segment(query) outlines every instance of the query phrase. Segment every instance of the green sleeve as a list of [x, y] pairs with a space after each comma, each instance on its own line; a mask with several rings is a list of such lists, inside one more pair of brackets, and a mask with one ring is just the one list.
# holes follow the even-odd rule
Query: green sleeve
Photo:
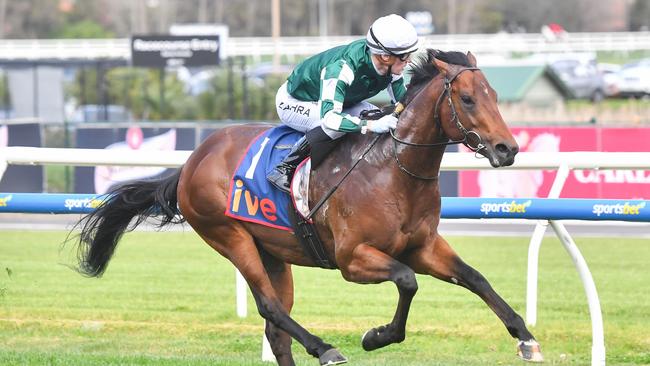
[[345, 60], [339, 60], [326, 66], [321, 73], [319, 105], [320, 105], [320, 116], [323, 121], [323, 125], [330, 129], [343, 132], [355, 132], [360, 131], [365, 122], [359, 118], [342, 112], [345, 96], [347, 89], [354, 79], [354, 72]]

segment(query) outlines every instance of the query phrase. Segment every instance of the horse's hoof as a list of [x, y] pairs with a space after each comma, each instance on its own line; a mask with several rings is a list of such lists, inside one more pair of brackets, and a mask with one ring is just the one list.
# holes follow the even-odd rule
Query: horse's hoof
[[362, 346], [365, 351], [372, 351], [383, 347], [393, 343], [399, 343], [404, 340], [404, 337], [395, 337], [394, 334], [390, 330], [388, 326], [383, 326], [371, 329], [365, 333], [362, 337]]
[[528, 341], [519, 341], [517, 347], [517, 355], [524, 361], [540, 363], [544, 361], [539, 343], [536, 340], [532, 339]]
[[333, 348], [325, 352], [319, 357], [319, 361], [321, 366], [336, 365], [347, 363], [347, 358], [342, 355], [337, 349]]
[[379, 334], [376, 328], [372, 328], [364, 333], [362, 336], [361, 344], [362, 342], [362, 348], [366, 351], [372, 351], [381, 347], [378, 344], [377, 339]]

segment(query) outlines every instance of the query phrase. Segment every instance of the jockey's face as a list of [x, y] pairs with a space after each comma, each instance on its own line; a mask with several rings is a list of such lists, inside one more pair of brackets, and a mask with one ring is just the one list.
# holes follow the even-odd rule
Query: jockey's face
[[389, 67], [393, 75], [400, 75], [403, 73], [405, 66], [409, 63], [411, 58], [411, 54], [398, 56], [390, 55], [375, 55], [377, 61], [376, 65], [379, 71], [384, 75], [388, 72]]
[[392, 60], [392, 66], [391, 70], [392, 74], [397, 75], [398, 75], [402, 74], [406, 65], [410, 62], [411, 58], [411, 54], [405, 54], [407, 55], [393, 56], [389, 56]]

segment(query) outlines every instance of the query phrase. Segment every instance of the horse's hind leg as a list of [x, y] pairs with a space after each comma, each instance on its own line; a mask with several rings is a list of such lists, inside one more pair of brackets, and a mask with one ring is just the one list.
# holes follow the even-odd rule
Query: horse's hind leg
[[418, 286], [416, 281], [415, 274], [412, 269], [375, 248], [361, 243], [355, 248], [350, 258], [337, 258], [342, 274], [346, 280], [358, 283], [378, 283], [390, 280], [396, 284], [399, 294], [398, 305], [393, 320], [389, 324], [372, 329], [366, 332], [362, 339], [362, 345], [365, 351], [375, 350], [390, 344], [402, 342], [405, 338], [405, 327], [412, 299], [417, 291]]
[[[260, 254], [272, 284], [286, 312], [290, 314], [294, 300], [293, 279], [290, 265], [277, 259], [261, 249]], [[265, 333], [279, 366], [294, 366], [295, 364], [292, 356], [291, 347], [292, 339], [289, 334], [278, 327], [268, 320], [265, 321]]]
[[439, 279], [465, 287], [482, 298], [501, 320], [512, 337], [518, 339], [518, 355], [526, 361], [541, 362], [543, 359], [539, 345], [527, 328], [523, 320], [494, 290], [485, 278], [477, 271], [464, 262], [441, 236], [437, 235], [429, 241], [420, 249], [410, 253], [406, 261], [409, 266], [418, 273], [431, 275]]
[[310, 333], [290, 317], [272, 284], [270, 277], [265, 269], [259, 252], [251, 235], [237, 223], [232, 223], [228, 225], [215, 225], [207, 222], [203, 225], [199, 225], [188, 217], [188, 220], [204, 240], [221, 254], [230, 260], [239, 270], [247, 282], [255, 299], [258, 310], [261, 316], [278, 328], [283, 330], [303, 345], [309, 354], [319, 359], [321, 365], [333, 365], [345, 363], [347, 359], [340, 354], [333, 346], [324, 342], [318, 337]]

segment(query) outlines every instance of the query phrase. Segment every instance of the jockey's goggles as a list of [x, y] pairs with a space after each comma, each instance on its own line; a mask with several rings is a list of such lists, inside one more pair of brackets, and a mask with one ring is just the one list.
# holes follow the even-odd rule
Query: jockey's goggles
[[413, 52], [408, 52], [410, 53], [407, 53], [399, 55], [393, 55], [396, 56], [400, 61], [404, 62], [408, 60], [411, 56]]

